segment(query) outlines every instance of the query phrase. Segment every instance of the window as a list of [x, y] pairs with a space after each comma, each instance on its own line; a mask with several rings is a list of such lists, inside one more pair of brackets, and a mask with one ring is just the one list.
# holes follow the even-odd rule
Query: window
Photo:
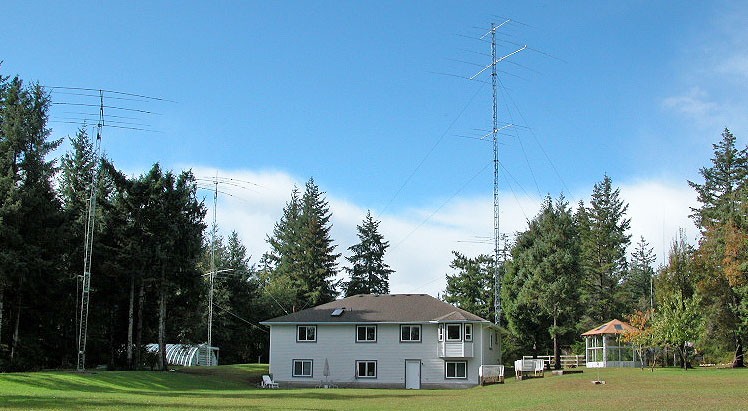
[[356, 378], [377, 378], [377, 362], [368, 360], [366, 361], [356, 361]]
[[316, 326], [297, 326], [297, 342], [316, 342]]
[[421, 325], [401, 325], [401, 333], [400, 342], [421, 342]]
[[299, 360], [293, 360], [293, 374], [292, 372], [293, 377], [312, 377], [313, 360], [309, 359], [303, 359]]
[[493, 349], [495, 334], [496, 333], [492, 332], [490, 333], [489, 344], [489, 350], [491, 350]]
[[444, 340], [444, 325], [442, 324], [441, 323], [438, 327], [438, 341], [440, 341], [440, 342]]
[[460, 324], [447, 324], [446, 327], [447, 337], [447, 341], [460, 341], [461, 339], [461, 328], [462, 328]]
[[376, 325], [358, 325], [357, 327], [357, 331], [356, 342], [376, 342]]
[[472, 341], [472, 335], [473, 325], [471, 324], [465, 324], [464, 327], [464, 333], [465, 341]]
[[449, 379], [463, 379], [467, 378], [467, 362], [463, 361], [449, 361], [445, 363], [446, 372], [445, 376]]

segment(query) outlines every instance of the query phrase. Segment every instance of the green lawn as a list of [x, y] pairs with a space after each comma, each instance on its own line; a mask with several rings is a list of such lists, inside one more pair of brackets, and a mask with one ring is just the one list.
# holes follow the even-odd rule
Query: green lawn
[[598, 378], [598, 370], [586, 370], [581, 374], [556, 376], [520, 381], [508, 378], [505, 384], [462, 390], [429, 390], [295, 389], [261, 390], [254, 387], [260, 375], [266, 371], [266, 365], [220, 366], [212, 369], [198, 368], [184, 369], [173, 372], [95, 372], [80, 374], [73, 372], [48, 372], [0, 374], [0, 409], [175, 409], [182, 410], [199, 409], [316, 410], [383, 409], [432, 410], [527, 409], [565, 410], [620, 409], [735, 410], [748, 408], [748, 370], [716, 369], [698, 369], [685, 372], [677, 369], [657, 369], [653, 372], [636, 369], [600, 370], [599, 378], [606, 381], [606, 385], [594, 385], [591, 381]]

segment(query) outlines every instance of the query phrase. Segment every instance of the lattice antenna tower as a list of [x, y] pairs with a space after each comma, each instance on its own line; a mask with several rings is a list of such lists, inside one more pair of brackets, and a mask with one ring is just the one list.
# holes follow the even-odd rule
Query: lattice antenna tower
[[[223, 272], [234, 271], [231, 269], [217, 269], [216, 264], [216, 243], [217, 221], [217, 203], [219, 191], [218, 189], [219, 183], [226, 184], [241, 188], [248, 188], [238, 183], [257, 185], [247, 181], [238, 180], [230, 178], [219, 178], [217, 174], [214, 178], [210, 178], [210, 189], [213, 195], [213, 218], [211, 234], [210, 271], [208, 274], [209, 278], [207, 333], [206, 362], [206, 366], [212, 366], [212, 330], [214, 306], [213, 301], [215, 282], [216, 275]], [[229, 193], [221, 192], [224, 194], [230, 195]], [[207, 187], [200, 187], [206, 190]], [[204, 180], [200, 177], [199, 180]]]
[[[499, 188], [499, 157], [498, 134], [500, 130], [498, 120], [498, 83], [497, 64], [503, 60], [526, 49], [526, 45], [506, 55], [497, 58], [496, 39], [496, 30], [512, 21], [508, 19], [499, 25], [491, 24], [491, 29], [480, 38], [483, 39], [489, 35], [491, 36], [491, 63], [472, 76], [469, 80], [473, 80], [481, 74], [490, 68], [491, 69], [492, 99], [492, 129], [491, 133], [493, 146], [493, 157], [494, 173], [493, 192], [494, 230], [493, 234], [494, 246], [494, 306], [495, 316], [494, 321], [497, 326], [500, 326], [502, 312], [500, 295], [501, 287], [501, 281], [500, 258], [501, 250]], [[500, 335], [497, 342], [498, 360], [500, 364], [502, 361], [502, 352], [501, 339]]]
[[94, 147], [94, 158], [95, 164], [93, 169], [89, 191], [87, 218], [85, 227], [84, 246], [84, 266], [82, 278], [79, 325], [77, 370], [81, 372], [85, 371], [85, 361], [90, 292], [91, 269], [96, 210], [96, 202], [98, 190], [98, 180], [102, 163], [101, 154], [101, 145], [102, 133], [104, 126], [104, 108], [103, 91], [99, 89], [99, 119], [97, 125], [96, 139]]
[[217, 209], [218, 187], [218, 178], [216, 177], [214, 181], [214, 196], [213, 223], [211, 235], [211, 264], [209, 276], [210, 289], [209, 290], [208, 313], [208, 327], [207, 336], [206, 359], [206, 365], [211, 367], [212, 358], [211, 354], [212, 346], [212, 334], [213, 312], [213, 302], [214, 284], [216, 272], [215, 257], [215, 252], [217, 221]]
[[[142, 115], [160, 115], [155, 112], [127, 107], [108, 106], [104, 104], [104, 95], [108, 94], [111, 99], [127, 101], [147, 102], [151, 101], [174, 102], [160, 98], [109, 90], [77, 87], [55, 86], [45, 86], [49, 89], [59, 94], [73, 97], [78, 101], [62, 101], [52, 102], [53, 106], [77, 107], [80, 111], [95, 107], [98, 111], [98, 116], [93, 154], [94, 163], [88, 193], [84, 243], [84, 261], [83, 274], [79, 276], [80, 294], [78, 319], [78, 345], [77, 370], [81, 372], [85, 371], [87, 335], [91, 281], [93, 245], [96, 222], [96, 215], [99, 179], [103, 162], [103, 154], [101, 148], [102, 137], [105, 124], [104, 109], [119, 110]], [[148, 132], [159, 132], [150, 128], [150, 124], [145, 124], [114, 120], [107, 122], [106, 127]], [[74, 124], [86, 123], [96, 115], [86, 111], [69, 113], [73, 115], [79, 115], [84, 117], [61, 117], [50, 122]], [[137, 120], [137, 117], [127, 117], [119, 115], [109, 115], [117, 119]], [[81, 101], [93, 97], [98, 98], [96, 105]]]

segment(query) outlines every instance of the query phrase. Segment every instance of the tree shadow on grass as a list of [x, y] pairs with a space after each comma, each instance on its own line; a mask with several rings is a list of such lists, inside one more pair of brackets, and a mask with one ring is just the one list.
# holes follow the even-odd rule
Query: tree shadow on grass
[[[320, 411], [340, 409], [340, 403], [349, 403], [357, 399], [374, 400], [380, 399], [403, 400], [413, 396], [405, 392], [386, 390], [377, 390], [375, 394], [369, 393], [363, 398], [358, 397], [353, 393], [346, 394], [303, 390], [275, 390], [271, 391], [249, 390], [244, 392], [229, 393], [223, 392], [213, 393], [209, 392], [133, 392], [125, 393], [123, 398], [104, 398], [95, 394], [88, 396], [67, 392], [65, 397], [58, 397], [52, 394], [42, 395], [3, 395], [1, 408], [6, 409], [104, 409], [108, 408], [119, 409], [216, 409], [269, 410], [298, 409], [297, 402], [303, 403], [303, 409]], [[331, 403], [338, 404], [330, 407]]]

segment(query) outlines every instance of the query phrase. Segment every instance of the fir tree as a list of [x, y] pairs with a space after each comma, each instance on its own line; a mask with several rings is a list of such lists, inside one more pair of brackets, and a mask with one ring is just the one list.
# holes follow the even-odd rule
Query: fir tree
[[389, 294], [389, 277], [394, 271], [384, 261], [384, 256], [389, 244], [378, 231], [380, 222], [374, 220], [369, 210], [362, 224], [357, 226], [359, 242], [348, 249], [354, 254], [346, 258], [352, 266], [343, 268], [350, 275], [350, 281], [345, 284], [345, 297], [359, 294]]
[[583, 213], [577, 215], [576, 220], [580, 225], [582, 261], [584, 276], [583, 302], [586, 308], [587, 321], [581, 326], [588, 327], [602, 323], [616, 317], [620, 317], [626, 309], [621, 301], [620, 284], [627, 270], [626, 250], [631, 241], [628, 232], [631, 220], [625, 217], [628, 207], [620, 197], [620, 189], [613, 189], [611, 178], [606, 175], [603, 180], [594, 185], [589, 207], [585, 208]]
[[284, 208], [282, 217], [276, 224], [272, 235], [266, 240], [272, 249], [263, 256], [262, 262], [268, 266], [263, 282], [266, 290], [274, 290], [273, 298], [277, 305], [279, 304], [275, 294], [283, 294], [285, 303], [293, 311], [299, 310], [334, 300], [338, 293], [337, 289], [338, 282], [334, 279], [337, 274], [337, 258], [341, 255], [334, 252], [336, 246], [330, 236], [332, 226], [330, 221], [331, 215], [328, 203], [312, 178], [306, 183], [303, 195], [299, 198], [298, 189], [294, 188], [291, 199]]
[[[540, 212], [530, 224], [528, 231], [522, 234], [522, 238], [512, 250], [513, 259], [508, 277], [512, 282], [508, 288], [513, 291], [507, 314], [511, 328], [516, 330], [522, 327], [528, 316], [535, 317], [531, 322], [531, 328], [535, 325], [548, 324], [547, 330], [553, 342], [553, 350], [556, 361], [556, 366], [560, 368], [560, 338], [569, 336], [579, 316], [579, 296], [578, 285], [580, 277], [580, 268], [579, 245], [572, 213], [562, 195], [554, 204], [550, 197], [546, 197]], [[531, 309], [531, 313], [519, 313], [516, 307], [521, 306]], [[522, 279], [518, 284], [514, 279]], [[541, 338], [542, 334], [535, 337]]]
[[653, 284], [654, 270], [652, 266], [655, 260], [653, 250], [642, 236], [637, 244], [635, 249], [631, 257], [631, 264], [623, 286], [626, 290], [631, 306], [642, 312], [653, 308], [653, 302], [650, 301], [653, 290]]
[[741, 205], [745, 204], [747, 198], [745, 190], [748, 173], [748, 150], [735, 148], [736, 138], [726, 127], [722, 134], [722, 140], [713, 145], [712, 167], [703, 167], [699, 171], [704, 180], [703, 185], [688, 180], [689, 185], [697, 192], [698, 200], [701, 205], [699, 208], [692, 208], [694, 221], [702, 232], [711, 227], [725, 223], [729, 220], [742, 227], [742, 210]]
[[449, 267], [456, 271], [454, 275], [446, 275], [446, 288], [443, 295], [444, 301], [492, 321], [494, 317], [494, 275], [495, 259], [491, 256], [483, 254], [473, 258], [470, 258], [456, 251], [452, 251], [454, 257]]
[[330, 220], [332, 216], [326, 199], [311, 177], [305, 186], [305, 191], [301, 200], [300, 235], [299, 239], [302, 248], [300, 271], [296, 274], [301, 286], [304, 305], [313, 306], [333, 301], [338, 294], [337, 288], [338, 282], [334, 280], [338, 272], [337, 267], [337, 260], [341, 255], [334, 252], [336, 246], [333, 242], [330, 234], [332, 227]]

